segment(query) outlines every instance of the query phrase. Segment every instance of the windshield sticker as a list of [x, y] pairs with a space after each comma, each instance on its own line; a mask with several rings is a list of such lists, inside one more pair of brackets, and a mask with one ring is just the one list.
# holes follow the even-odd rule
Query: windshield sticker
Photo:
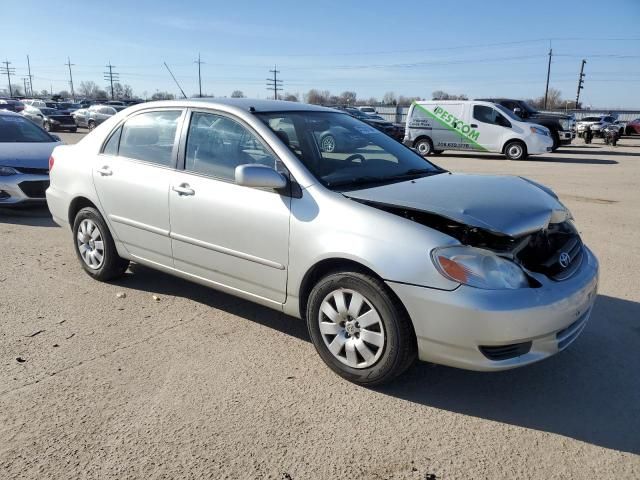
[[356, 130], [362, 134], [373, 134], [378, 133], [378, 130], [370, 126], [366, 125], [358, 125], [354, 127]]
[[436, 106], [433, 112], [424, 106], [414, 102], [414, 109], [419, 108], [421, 112], [425, 113], [433, 119], [437, 120], [441, 124], [450, 130], [457, 131], [464, 139], [469, 141], [478, 150], [486, 151], [486, 149], [477, 143], [480, 133], [472, 127], [450, 113], [442, 107]]

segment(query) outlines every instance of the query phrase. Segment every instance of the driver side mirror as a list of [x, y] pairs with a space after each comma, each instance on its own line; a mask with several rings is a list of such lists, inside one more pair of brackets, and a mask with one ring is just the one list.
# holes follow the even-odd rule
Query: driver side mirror
[[272, 168], [267, 166], [255, 164], [246, 164], [235, 167], [235, 182], [239, 185], [255, 188], [267, 188], [277, 190], [286, 187], [287, 183], [287, 179], [283, 175]]

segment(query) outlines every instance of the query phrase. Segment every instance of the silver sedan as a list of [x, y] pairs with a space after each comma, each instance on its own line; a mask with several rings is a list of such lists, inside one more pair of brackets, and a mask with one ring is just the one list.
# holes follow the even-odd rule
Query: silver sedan
[[[583, 331], [596, 297], [599, 263], [577, 233], [571, 214], [549, 188], [520, 177], [453, 174], [437, 166], [372, 127], [336, 110], [295, 103], [241, 99], [152, 102], [126, 109], [103, 123], [76, 145], [56, 147], [47, 202], [56, 222], [73, 230], [73, 247], [85, 272], [102, 282], [124, 275], [131, 260], [273, 308], [306, 321], [311, 338], [321, 358], [338, 374], [359, 384], [374, 385], [389, 381], [409, 367], [416, 358], [461, 368], [492, 371], [522, 366], [548, 357], [566, 348]], [[351, 147], [339, 151], [323, 148], [324, 133], [338, 129], [349, 135]]]

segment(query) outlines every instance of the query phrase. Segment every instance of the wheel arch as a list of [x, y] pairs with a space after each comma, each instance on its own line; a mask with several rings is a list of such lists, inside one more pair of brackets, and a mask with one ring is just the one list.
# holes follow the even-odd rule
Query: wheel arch
[[502, 153], [505, 154], [507, 145], [512, 142], [517, 142], [523, 145], [525, 155], [528, 154], [528, 150], [526, 142], [520, 138], [514, 137], [515, 138], [510, 138], [505, 141], [501, 150]]
[[421, 141], [421, 140], [428, 139], [432, 142], [433, 142], [433, 140], [430, 135], [422, 134], [413, 140], [413, 146], [414, 148], [417, 144], [417, 143]]
[[69, 225], [73, 226], [77, 213], [83, 208], [90, 207], [94, 208], [98, 211], [100, 211], [96, 204], [89, 199], [83, 196], [78, 196], [73, 199], [69, 205], [68, 214]]

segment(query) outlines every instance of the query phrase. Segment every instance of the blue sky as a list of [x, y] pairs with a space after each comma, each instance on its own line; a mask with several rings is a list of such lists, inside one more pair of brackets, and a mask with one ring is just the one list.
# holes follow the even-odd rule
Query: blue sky
[[[387, 91], [413, 96], [429, 97], [434, 90], [480, 96], [538, 97], [544, 93], [548, 46], [554, 50], [550, 86], [561, 90], [564, 98], [574, 99], [581, 58], [587, 59], [585, 88], [580, 99], [592, 107], [640, 108], [640, 0], [580, 1], [424, 1], [293, 1], [115, 0], [104, 2], [69, 0], [64, 2], [25, 0], [1, 3], [2, 17], [16, 19], [2, 24], [0, 56], [11, 61], [17, 72], [12, 81], [21, 84], [26, 72], [26, 54], [30, 56], [35, 89], [68, 89], [67, 55], [72, 59], [75, 85], [86, 79], [106, 86], [102, 73], [110, 60], [123, 82], [131, 85], [137, 95], [163, 90], [178, 93], [162, 62], [166, 61], [189, 96], [198, 92], [197, 67], [192, 61], [202, 54], [203, 92], [225, 97], [238, 88], [248, 96], [265, 98], [269, 93], [265, 86], [268, 70], [277, 64], [286, 91], [301, 94], [313, 87], [335, 93], [353, 89], [361, 98], [380, 97]], [[0, 88], [7, 86], [5, 76], [0, 79]]]

